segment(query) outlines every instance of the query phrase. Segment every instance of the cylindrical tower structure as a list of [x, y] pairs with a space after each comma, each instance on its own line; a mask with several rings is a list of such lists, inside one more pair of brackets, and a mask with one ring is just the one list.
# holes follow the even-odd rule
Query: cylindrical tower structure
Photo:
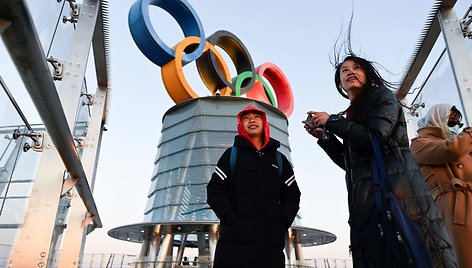
[[[237, 133], [237, 113], [248, 105], [253, 105], [265, 111], [271, 128], [271, 136], [281, 142], [279, 150], [291, 161], [287, 118], [281, 111], [270, 105], [254, 100], [236, 97], [216, 96], [212, 97], [196, 98], [177, 104], [164, 114], [160, 140], [153, 173], [143, 222], [115, 228], [107, 233], [114, 238], [142, 243], [141, 264], [152, 263], [152, 267], [174, 267], [181, 262], [186, 248], [198, 248], [198, 263], [200, 267], [211, 267], [218, 234], [218, 219], [206, 202], [206, 186], [213, 172], [217, 162], [224, 150], [233, 145], [234, 137]], [[331, 233], [302, 226], [298, 214], [287, 236], [286, 250], [287, 263], [294, 264], [303, 259], [300, 247], [324, 244], [332, 242], [337, 238]]]

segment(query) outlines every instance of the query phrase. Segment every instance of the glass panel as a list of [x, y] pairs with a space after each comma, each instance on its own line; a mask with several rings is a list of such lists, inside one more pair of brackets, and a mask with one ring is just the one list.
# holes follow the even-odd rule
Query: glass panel
[[159, 173], [182, 167], [187, 167], [207, 165], [211, 165], [217, 162], [223, 152], [227, 148], [198, 148], [200, 149], [187, 150], [174, 154], [167, 156], [162, 156], [159, 161], [159, 167], [158, 176]]
[[[31, 144], [32, 140], [24, 135], [14, 140], [13, 135], [15, 129], [21, 133], [25, 133], [26, 129], [23, 122], [6, 94], [4, 88], [0, 88], [0, 267], [4, 267], [19, 227], [23, 223], [26, 207], [28, 203], [32, 185], [32, 181], [40, 154], [32, 150], [27, 150], [26, 146]], [[5, 83], [33, 128], [37, 127], [32, 123], [41, 122], [18, 73], [14, 67], [14, 65], [5, 47], [1, 45], [0, 50], [0, 55], [2, 62], [0, 72]], [[45, 128], [39, 127], [43, 132]], [[54, 1], [56, 6], [58, 1]]]
[[232, 146], [236, 132], [232, 133], [219, 131], [218, 132], [201, 132], [191, 133], [169, 140], [165, 143], [160, 144], [160, 152], [161, 156], [164, 156], [177, 153], [183, 149], [187, 149], [191, 146], [193, 148], [199, 148], [211, 146], [214, 147], [221, 147], [223, 150], [231, 146]]
[[413, 131], [414, 135], [416, 135], [417, 125], [418, 121], [423, 117], [431, 106], [441, 103], [445, 103], [454, 104], [462, 112], [464, 111], [460, 101], [459, 94], [457, 88], [457, 86], [447, 53], [444, 53], [438, 61], [438, 63], [427, 80], [424, 82], [424, 86], [417, 95], [408, 97], [409, 103], [411, 103], [414, 99], [414, 103], [419, 104], [424, 103], [425, 107], [416, 110], [417, 114], [410, 119], [410, 127]]
[[[25, 0], [26, 4], [28, 8], [33, 21], [45, 55], [47, 55], [53, 38], [53, 36], [59, 21], [62, 23], [62, 13], [64, 5], [68, 1], [63, 1], [59, 2], [56, 0], [43, 0], [39, 1], [35, 0]], [[70, 13], [70, 8], [68, 10], [66, 14]]]
[[[52, 57], [57, 59], [67, 65], [66, 61], [68, 60], [69, 56], [70, 49], [74, 35], [74, 25], [69, 22], [63, 22], [63, 16], [70, 17], [71, 10], [68, 1], [62, 1], [66, 3], [65, 4], [61, 14], [59, 15], [57, 23], [57, 28], [50, 42], [51, 42], [49, 49], [45, 53], [46, 57]], [[59, 90], [61, 81], [56, 79], [54, 82], [57, 90]], [[52, 64], [49, 64], [49, 67], [51, 74], [55, 72]], [[55, 28], [49, 28], [48, 29], [46, 25], [45, 32]], [[68, 66], [64, 66], [65, 70]], [[41, 26], [35, 26], [38, 28]]]
[[182, 170], [185, 168], [180, 169], [172, 170], [159, 174], [155, 184], [152, 184], [154, 190], [162, 189], [169, 187], [173, 185], [184, 184], [191, 185], [196, 184], [207, 183], [211, 176], [214, 171], [214, 165], [208, 165], [206, 166], [201, 166], [191, 167], [187, 167], [184, 174]]
[[0, 190], [4, 189], [3, 190], [0, 194], [0, 198], [4, 198], [6, 195], [8, 200], [8, 198], [24, 198], [28, 196], [29, 196], [31, 189], [31, 183], [32, 181], [16, 183], [12, 181], [8, 186], [8, 182], [2, 181], [0, 181]]
[[1, 201], [3, 206], [0, 221], [0, 226], [3, 224], [22, 224], [25, 213], [25, 211], [28, 200], [27, 198], [0, 198], [0, 203]]
[[93, 96], [91, 95], [87, 95], [86, 83], [83, 83], [82, 90], [82, 95], [79, 99], [78, 113], [77, 114], [76, 123], [73, 136], [76, 138], [82, 137], [86, 136], [88, 124], [90, 119], [90, 105], [92, 104], [93, 100]]
[[7, 263], [9, 255], [10, 254], [17, 230], [16, 228], [12, 229], [3, 229], [0, 225], [0, 267], [7, 267], [6, 263]]
[[[41, 120], [29, 95], [25, 88], [21, 78], [3, 42], [0, 42], [0, 57], [1, 61], [0, 68], [0, 74], [7, 87], [8, 91], [12, 94], [20, 108], [30, 124], [41, 123]], [[17, 113], [7, 95], [4, 88], [0, 86], [0, 126], [3, 127], [25, 125]], [[4, 138], [5, 129], [0, 129], [0, 138]], [[9, 134], [9, 132], [5, 133]]]
[[[71, 9], [68, 1], [64, 1], [64, 7], [60, 10], [61, 12], [56, 18], [55, 24], [57, 24], [57, 29], [50, 24], [46, 25], [38, 25], [35, 20], [36, 28], [40, 31], [50, 31], [55, 29], [55, 33], [53, 33], [49, 50], [45, 50], [45, 56], [52, 56], [61, 60], [66, 60], [69, 55], [70, 46], [71, 46], [75, 28], [73, 23], [69, 22], [64, 22], [62, 17], [70, 17]], [[49, 8], [53, 7], [53, 3], [47, 6], [42, 3], [45, 8]], [[48, 0], [52, 2], [58, 2], [53, 0]], [[39, 1], [30, 0], [33, 2], [37, 2]]]

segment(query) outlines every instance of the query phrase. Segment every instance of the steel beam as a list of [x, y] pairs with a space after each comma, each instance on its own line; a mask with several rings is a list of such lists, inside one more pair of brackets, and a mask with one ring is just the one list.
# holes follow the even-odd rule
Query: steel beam
[[[92, 195], [86, 176], [78, 155], [71, 132], [71, 128], [68, 121], [73, 122], [75, 118], [75, 113], [70, 112], [67, 118], [58, 95], [36, 32], [33, 21], [23, 0], [11, 0], [9, 1], [0, 1], [0, 19], [11, 21], [11, 25], [2, 31], [2, 38], [30, 96], [43, 122], [47, 129], [53, 143], [71, 177], [80, 179], [76, 187], [79, 194], [83, 200], [88, 211], [91, 215], [96, 226], [100, 228], [102, 225], [95, 202]], [[76, 68], [82, 69], [78, 67], [69, 68], [70, 76], [80, 75]], [[66, 101], [64, 106], [69, 108], [67, 110], [72, 110]], [[64, 94], [67, 94], [67, 90], [63, 90]], [[86, 64], [80, 67], [85, 68]], [[84, 57], [88, 57], [87, 53]]]
[[[86, 210], [81, 199], [75, 194], [71, 202], [67, 226], [64, 236], [64, 240], [59, 261], [59, 267], [78, 267], [79, 259], [85, 243], [85, 236], [87, 232], [87, 227], [84, 223], [86, 216]], [[94, 98], [94, 102], [92, 108], [92, 115], [89, 124], [87, 134], [84, 141], [84, 147], [81, 159], [86, 173], [86, 177], [90, 179], [95, 178], [96, 169], [98, 164], [98, 159], [101, 143], [104, 125], [104, 113], [107, 100], [107, 96], [108, 88], [98, 87]], [[92, 181], [89, 185], [93, 185]]]
[[[106, 109], [107, 105], [108, 87], [107, 48], [104, 43], [106, 39], [107, 34], [102, 32], [104, 28], [98, 26], [102, 22], [101, 13], [102, 5], [98, 0], [83, 1], [85, 2], [80, 6], [81, 13], [76, 31], [85, 32], [93, 32], [93, 39], [92, 44], [94, 48], [95, 66], [97, 75], [98, 87], [93, 98], [92, 113], [88, 126], [81, 158], [88, 183], [93, 190], [94, 181], [105, 121]], [[58, 267], [78, 267], [81, 254], [83, 252], [87, 232], [86, 215], [86, 210], [81, 200], [77, 195], [73, 195], [67, 223], [67, 229], [65, 230], [63, 244], [59, 260]], [[76, 35], [73, 43], [79, 43], [84, 41], [77, 39], [85, 37], [82, 35]], [[92, 36], [89, 33], [88, 37]]]
[[456, 14], [452, 8], [440, 10], [439, 18], [449, 57], [462, 106], [464, 109], [464, 117], [467, 123], [466, 125], [470, 125], [472, 118], [472, 59], [463, 34], [460, 23], [461, 23], [461, 19], [457, 18]]
[[98, 12], [97, 19], [95, 26], [92, 43], [94, 56], [97, 81], [98, 86], [101, 87], [109, 88], [110, 84], [109, 77], [109, 46], [108, 13], [108, 0], [101, 0], [100, 3], [100, 7]]
[[396, 93], [398, 99], [404, 99], [410, 90], [428, 57], [440, 33], [440, 28], [436, 14], [440, 6], [437, 1], [432, 11], [431, 11], [426, 24], [424, 28], [417, 46], [416, 51], [412, 57], [410, 61], [409, 66], [399, 88]]

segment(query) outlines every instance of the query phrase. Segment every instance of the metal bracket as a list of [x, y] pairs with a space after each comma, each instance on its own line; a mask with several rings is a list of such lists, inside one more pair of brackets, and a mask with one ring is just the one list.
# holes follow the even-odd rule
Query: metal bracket
[[76, 178], [69, 178], [71, 179], [66, 179], [64, 180], [62, 185], [61, 196], [66, 196], [70, 198], [71, 196], [70, 190], [75, 186], [78, 181], [78, 179]]
[[59, 61], [58, 59], [51, 56], [50, 55], [47, 59], [48, 62], [50, 62], [54, 69], [53, 78], [55, 80], [62, 80], [63, 74], [63, 66], [64, 66], [63, 62]]
[[88, 212], [87, 215], [85, 218], [82, 222], [81, 227], [84, 228], [93, 220], [94, 216], [90, 216], [90, 215]]
[[71, 9], [70, 15], [72, 16], [68, 18], [65, 16], [63, 16], [63, 23], [71, 22], [72, 23], [76, 23], [78, 22], [79, 14], [79, 6], [76, 2], [76, 0], [67, 0]]
[[24, 145], [23, 149], [26, 153], [31, 147], [34, 151], [41, 152], [42, 152], [43, 148], [44, 135], [40, 132], [26, 131], [25, 133], [21, 133], [17, 128], [12, 134], [12, 138], [16, 140], [20, 137], [22, 136], [26, 136], [30, 138], [33, 142], [32, 141], [32, 146], [30, 145]]
[[421, 108], [425, 108], [425, 103], [423, 102], [421, 103], [415, 103], [410, 106], [407, 105], [403, 103], [401, 103], [402, 107], [406, 108], [407, 109], [409, 114], [412, 116], [418, 117], [419, 116], [419, 112], [418, 114], [417, 109]]
[[74, 141], [76, 141], [76, 147], [81, 150], [83, 149], [85, 145], [84, 143], [85, 137], [84, 137], [80, 136], [82, 137], [76, 137], [75, 136]]
[[82, 105], [92, 106], [94, 102], [94, 95], [92, 94], [82, 93], [81, 96], [86, 96], [87, 100], [82, 102]]
[[11, 21], [3, 20], [5, 19], [0, 19], [0, 34], [7, 28], [11, 25]]
[[470, 39], [472, 39], [472, 30], [470, 27], [470, 26], [472, 22], [472, 5], [468, 10], [466, 14], [460, 23], [462, 32], [463, 32], [464, 36]]
[[96, 224], [92, 223], [94, 224], [91, 224], [87, 225], [87, 229], [86, 233], [87, 235], [89, 234], [96, 229], [97, 225], [96, 227]]

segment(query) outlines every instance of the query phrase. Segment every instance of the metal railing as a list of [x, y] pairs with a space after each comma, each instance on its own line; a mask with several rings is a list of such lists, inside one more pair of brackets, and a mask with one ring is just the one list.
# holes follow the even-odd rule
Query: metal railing
[[[136, 268], [159, 267], [156, 265], [160, 264], [165, 267], [182, 268], [195, 268], [212, 267], [212, 262], [204, 261], [195, 261], [193, 256], [189, 258], [188, 264], [184, 264], [182, 260], [178, 261], [174, 260], [162, 262], [156, 261], [141, 261], [137, 255], [121, 254], [115, 254], [111, 253], [109, 254], [85, 254], [82, 260], [80, 267], [85, 268]], [[285, 268], [349, 268], [353, 267], [351, 259], [339, 259], [317, 258], [315, 259], [306, 259], [295, 264], [286, 264]]]

